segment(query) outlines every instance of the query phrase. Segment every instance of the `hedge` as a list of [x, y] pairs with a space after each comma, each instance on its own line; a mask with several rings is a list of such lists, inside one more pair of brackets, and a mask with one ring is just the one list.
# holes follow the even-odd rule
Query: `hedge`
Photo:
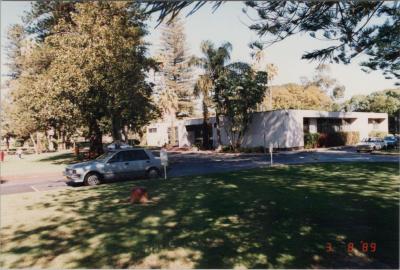
[[377, 131], [372, 131], [370, 132], [369, 132], [368, 136], [370, 137], [374, 137], [383, 138], [388, 134], [387, 132]]
[[354, 145], [358, 143], [360, 139], [360, 137], [359, 132], [336, 132], [332, 133], [321, 133], [318, 139], [318, 146], [321, 147], [341, 146], [348, 145]]

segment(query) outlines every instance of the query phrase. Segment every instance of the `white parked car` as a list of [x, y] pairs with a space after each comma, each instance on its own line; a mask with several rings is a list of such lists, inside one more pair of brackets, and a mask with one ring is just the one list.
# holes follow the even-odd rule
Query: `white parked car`
[[363, 139], [360, 143], [357, 144], [356, 148], [357, 152], [366, 151], [372, 152], [373, 151], [382, 149], [386, 147], [385, 141], [381, 138], [365, 138], [367, 139]]

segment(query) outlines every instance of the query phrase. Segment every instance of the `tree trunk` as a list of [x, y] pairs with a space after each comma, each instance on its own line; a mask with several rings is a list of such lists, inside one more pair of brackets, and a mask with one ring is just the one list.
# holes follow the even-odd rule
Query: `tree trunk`
[[90, 128], [90, 135], [91, 133], [90, 140], [90, 156], [97, 156], [103, 153], [102, 134], [102, 133], [98, 125], [96, 120], [93, 121]]
[[122, 141], [122, 135], [121, 130], [122, 126], [120, 117], [115, 115], [113, 115], [112, 120], [112, 136], [114, 141]]
[[61, 131], [62, 145], [62, 149], [65, 150], [66, 150], [66, 134], [65, 130], [63, 130]]
[[129, 143], [128, 132], [129, 132], [128, 127], [126, 124], [122, 130], [122, 133], [124, 137], [124, 141], [125, 143]]
[[57, 149], [58, 151], [63, 150], [62, 145], [62, 141], [61, 137], [62, 139], [61, 131], [59, 128], [57, 131], [56, 129], [57, 137]]
[[220, 114], [218, 108], [216, 111], [216, 128], [217, 142], [218, 146], [221, 146], [222, 144], [221, 136], [220, 121]]
[[38, 149], [37, 153], [38, 151], [38, 154], [41, 154], [42, 152], [42, 144], [41, 144], [39, 132], [36, 132], [36, 141], [37, 139], [36, 144]]
[[210, 148], [209, 143], [209, 134], [208, 117], [208, 110], [207, 105], [203, 100], [203, 120], [202, 131], [203, 143], [203, 147], [204, 149], [208, 149]]
[[[217, 142], [218, 146], [222, 146], [221, 133], [220, 118], [222, 105], [221, 103], [220, 92], [221, 94], [221, 89], [218, 88], [220, 87], [216, 87], [216, 94], [215, 92], [216, 98], [216, 128]], [[219, 77], [217, 76], [218, 77], [214, 79], [214, 81]]]
[[34, 146], [35, 152], [35, 154], [38, 154], [38, 148], [34, 138], [32, 134], [30, 132], [30, 139], [31, 139]]
[[9, 141], [10, 137], [8, 136], [6, 136], [6, 151], [8, 152], [9, 151], [10, 143]]

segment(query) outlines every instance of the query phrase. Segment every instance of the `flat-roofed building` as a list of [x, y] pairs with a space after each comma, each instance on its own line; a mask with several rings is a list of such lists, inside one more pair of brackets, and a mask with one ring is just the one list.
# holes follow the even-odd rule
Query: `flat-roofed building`
[[[388, 115], [385, 113], [361, 112], [334, 112], [307, 110], [273, 110], [275, 111], [258, 112], [254, 113], [250, 124], [244, 136], [242, 144], [243, 147], [249, 147], [268, 146], [271, 142], [275, 148], [283, 149], [304, 148], [304, 135], [307, 133], [327, 133], [343, 131], [344, 132], [358, 132], [360, 139], [368, 137], [371, 131], [388, 133]], [[159, 122], [151, 123], [147, 128], [147, 144], [153, 146], [162, 146], [165, 144], [175, 145], [181, 147], [190, 147], [201, 143], [202, 137], [202, 130], [203, 118], [189, 118], [175, 121], [173, 125], [169, 122]], [[217, 142], [216, 131], [215, 117], [210, 117], [209, 121], [210, 129], [210, 142], [214, 147], [218, 146]], [[227, 122], [222, 119], [221, 136], [222, 145], [229, 145], [229, 137], [223, 126]], [[175, 128], [176, 139], [175, 143], [170, 141], [171, 128]]]

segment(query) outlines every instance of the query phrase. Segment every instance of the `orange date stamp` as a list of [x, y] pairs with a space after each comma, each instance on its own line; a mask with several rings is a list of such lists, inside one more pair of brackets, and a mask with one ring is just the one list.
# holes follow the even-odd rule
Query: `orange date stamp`
[[[348, 253], [352, 253], [355, 249], [361, 252], [366, 253], [375, 253], [377, 250], [377, 244], [374, 242], [360, 241], [359, 243], [353, 242], [349, 242], [345, 244], [345, 248]], [[335, 251], [335, 249], [332, 243], [328, 241], [325, 247], [326, 252], [331, 253]]]

